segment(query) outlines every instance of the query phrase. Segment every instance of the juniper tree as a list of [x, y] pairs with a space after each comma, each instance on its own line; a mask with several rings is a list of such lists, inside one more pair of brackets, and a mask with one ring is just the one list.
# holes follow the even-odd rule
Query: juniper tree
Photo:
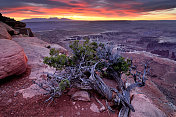
[[[52, 67], [56, 68], [57, 71], [53, 74], [48, 73], [46, 81], [40, 84], [36, 83], [39, 86], [48, 92], [47, 94], [51, 96], [47, 101], [53, 100], [57, 97], [61, 96], [64, 90], [65, 90], [69, 87], [70, 88], [75, 87], [87, 90], [94, 90], [104, 97], [109, 101], [113, 102], [115, 106], [119, 106], [120, 107], [119, 117], [124, 117], [128, 116], [129, 110], [135, 111], [133, 107], [130, 103], [130, 92], [132, 88], [145, 86], [145, 78], [147, 71], [147, 65], [145, 64], [143, 73], [136, 71], [136, 67], [133, 65], [132, 60], [126, 59], [120, 56], [119, 52], [113, 52], [113, 45], [110, 43], [91, 42], [87, 40], [83, 43], [78, 42], [80, 41], [75, 41], [70, 44], [70, 47], [72, 51], [72, 55], [68, 56], [61, 54], [57, 50], [53, 49], [50, 50], [50, 56], [44, 58], [44, 63]], [[123, 73], [128, 76], [132, 76], [135, 82], [127, 87], [126, 87], [121, 77]], [[106, 83], [102, 80], [102, 76], [108, 78], [115, 80], [117, 84], [117, 88], [112, 88], [105, 84]], [[111, 107], [107, 105], [109, 110], [113, 111]]]

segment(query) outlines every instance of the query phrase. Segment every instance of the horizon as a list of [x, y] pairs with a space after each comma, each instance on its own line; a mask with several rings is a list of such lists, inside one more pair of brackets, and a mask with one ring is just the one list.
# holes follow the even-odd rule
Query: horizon
[[48, 19], [46, 20], [52, 19], [56, 19], [57, 18], [58, 20], [63, 19], [68, 19], [68, 21], [176, 21], [176, 19], [166, 20], [75, 20], [67, 18], [60, 18], [56, 17], [42, 18], [38, 17], [40, 18], [32, 18], [20, 20], [19, 21], [27, 20], [38, 19]]
[[81, 21], [102, 21], [123, 20], [130, 20], [134, 21], [143, 20], [176, 20], [176, 1], [170, 0], [159, 0], [155, 1], [149, 0], [148, 1], [144, 0], [118, 0], [120, 1], [112, 0], [96, 0], [98, 1], [90, 0], [71, 0], [67, 1], [61, 0], [12, 0], [14, 1], [8, 0], [1, 0], [1, 4], [0, 5], [1, 11], [0, 11], [3, 15], [8, 17], [12, 17], [17, 20], [21, 20], [35, 18], [49, 18], [51, 17], [64, 18]]
[[[101, 22], [106, 21], [176, 21], [176, 19], [172, 19], [168, 20], [170, 19], [166, 20], [139, 20], [141, 19], [137, 20], [121, 20], [123, 19], [119, 20], [75, 20], [67, 18], [58, 18], [58, 19], [58, 20], [63, 19], [67, 19], [69, 20], [65, 22], [74, 21], [88, 21], [92, 22], [97, 21], [103, 21]], [[32, 18], [20, 20], [19, 21], [27, 20], [38, 19], [47, 19], [56, 18], [58, 17], [55, 17], [43, 18], [37, 17], [39, 18]], [[47, 22], [52, 22], [50, 21], [44, 21]]]

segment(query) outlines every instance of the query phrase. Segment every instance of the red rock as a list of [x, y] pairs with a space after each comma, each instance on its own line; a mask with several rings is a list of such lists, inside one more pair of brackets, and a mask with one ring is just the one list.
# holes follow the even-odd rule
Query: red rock
[[132, 102], [131, 102], [135, 110], [135, 112], [130, 112], [130, 113], [129, 117], [166, 117], [165, 113], [164, 113], [153, 104], [152, 104], [151, 100], [148, 99], [145, 95], [141, 94], [138, 94], [134, 95]]
[[154, 50], [152, 51], [151, 52], [151, 53], [159, 55], [163, 57], [164, 57], [168, 58], [169, 56], [169, 50]]
[[74, 92], [76, 93], [72, 95], [72, 99], [74, 100], [83, 101], [90, 101], [90, 96], [88, 92], [86, 91], [76, 91], [78, 92]]
[[0, 38], [3, 39], [10, 39], [11, 40], [12, 39], [11, 35], [17, 35], [17, 32], [9, 26], [7, 24], [0, 22]]
[[[49, 73], [53, 74], [55, 71], [55, 69], [48, 66], [43, 63], [43, 58], [50, 55], [49, 54], [50, 50], [45, 46], [49, 45], [48, 43], [41, 40], [36, 37], [20, 37], [18, 38], [13, 38], [13, 42], [14, 41], [20, 45], [24, 50], [28, 58], [28, 65], [30, 66], [31, 70], [30, 74], [28, 78], [34, 80], [35, 80], [35, 82], [39, 83], [43, 82], [43, 79], [46, 78], [46, 74], [44, 73]], [[18, 92], [23, 94], [23, 98], [31, 98], [37, 95], [40, 95], [46, 93], [34, 84], [24, 89], [19, 90]]]
[[0, 39], [7, 39], [11, 40], [11, 36], [8, 32], [6, 28], [2, 25], [4, 23], [0, 23]]
[[168, 116], [169, 116], [175, 111], [174, 108], [176, 107], [172, 106], [176, 104], [175, 98], [176, 100], [175, 89], [175, 82], [176, 66], [176, 62], [167, 58], [161, 58], [148, 52], [134, 52], [130, 53], [123, 53], [123, 56], [127, 58], [132, 58], [135, 65], [138, 65], [139, 70], [142, 70], [143, 66], [143, 64], [141, 67], [141, 62], [142, 64], [148, 61], [148, 63], [150, 67], [150, 73], [147, 77], [146, 85], [143, 87], [134, 89], [138, 92], [140, 92], [146, 95], [147, 97], [148, 98], [153, 101], [154, 104], [159, 108]]
[[31, 30], [30, 28], [19, 28], [19, 33], [25, 35], [26, 35], [30, 37], [34, 37], [34, 35]]
[[4, 39], [1, 39], [0, 42], [0, 64], [1, 62], [0, 67], [0, 79], [2, 79], [8, 76], [15, 75], [19, 75], [26, 71], [27, 65], [27, 59], [26, 55], [23, 50], [23, 48], [13, 41]]
[[12, 28], [8, 25], [4, 23], [0, 22], [0, 25], [4, 27], [5, 27], [9, 34], [13, 35], [17, 35], [17, 32]]
[[90, 107], [90, 110], [97, 113], [100, 113], [100, 110], [99, 110], [97, 105], [94, 103], [92, 103]]

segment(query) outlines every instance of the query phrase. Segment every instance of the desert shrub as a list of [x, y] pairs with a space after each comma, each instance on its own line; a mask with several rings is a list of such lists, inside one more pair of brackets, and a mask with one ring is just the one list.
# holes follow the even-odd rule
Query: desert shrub
[[[87, 40], [82, 44], [78, 42], [80, 41], [75, 41], [72, 43], [71, 43], [69, 47], [71, 48], [73, 54], [71, 55], [73, 56], [67, 56], [63, 54], [60, 54], [59, 51], [55, 50], [54, 48], [50, 49], [50, 57], [45, 57], [44, 59], [44, 63], [48, 65], [57, 69], [60, 69], [65, 67], [66, 66], [75, 66], [82, 62], [88, 66], [90, 66], [98, 61], [103, 60], [103, 59], [108, 61], [106, 62], [102, 62], [97, 65], [99, 69], [100, 70], [108, 66], [120, 74], [128, 72], [130, 65], [131, 65], [130, 60], [124, 60], [126, 59], [118, 55], [114, 55], [117, 57], [113, 57], [115, 56], [111, 54], [112, 48], [110, 50], [110, 48], [106, 50], [106, 46], [105, 48], [104, 44], [95, 42], [89, 42], [89, 40]], [[108, 68], [107, 70], [109, 70]]]
[[59, 88], [62, 90], [60, 91], [64, 91], [67, 87], [68, 88], [70, 84], [69, 80], [65, 79], [63, 81], [62, 79], [60, 83], [59, 84]]
[[[144, 68], [144, 73], [137, 71], [134, 72], [133, 70], [136, 70], [131, 60], [123, 58], [118, 51], [113, 50], [113, 45], [114, 44], [110, 43], [90, 42], [87, 38], [83, 43], [76, 41], [72, 42], [69, 47], [70, 47], [72, 51], [72, 55], [68, 56], [61, 54], [56, 49], [50, 49], [50, 56], [44, 58], [44, 63], [52, 67], [56, 68], [56, 72], [53, 74], [47, 74], [47, 79], [45, 83], [41, 84], [35, 83], [39, 86], [48, 92], [48, 94], [51, 97], [46, 101], [53, 100], [61, 95], [62, 95], [63, 91], [68, 88], [75, 87], [83, 89], [89, 89], [95, 90], [103, 96], [108, 100], [113, 102], [115, 106], [119, 106], [122, 107], [119, 113], [119, 116], [126, 115], [130, 109], [134, 111], [133, 107], [130, 103], [130, 90], [136, 87], [140, 87], [145, 85], [145, 77], [147, 70], [146, 64]], [[134, 83], [126, 87], [124, 83], [121, 78], [122, 74], [125, 74], [134, 78]], [[115, 80], [117, 84], [117, 88], [112, 88], [108, 86], [103, 82], [102, 77], [110, 78]], [[115, 95], [111, 92], [116, 92], [116, 96], [112, 96]], [[109, 106], [108, 109], [111, 110]]]
[[65, 66], [69, 66], [73, 64], [71, 59], [67, 56], [64, 54], [59, 54], [59, 51], [58, 51], [53, 48], [50, 50], [50, 57], [44, 57], [44, 61], [43, 62], [51, 67], [53, 67], [57, 69], [61, 69], [65, 67]]
[[73, 50], [72, 51], [73, 54], [71, 58], [74, 64], [76, 64], [80, 62], [81, 61], [83, 61], [87, 63], [87, 62], [91, 60], [92, 61], [94, 61], [98, 59], [96, 53], [97, 55], [97, 53], [96, 49], [98, 48], [98, 44], [95, 42], [91, 42], [90, 44], [89, 40], [87, 40], [82, 44], [80, 44], [79, 41], [75, 41], [71, 44], [70, 45], [69, 47]]

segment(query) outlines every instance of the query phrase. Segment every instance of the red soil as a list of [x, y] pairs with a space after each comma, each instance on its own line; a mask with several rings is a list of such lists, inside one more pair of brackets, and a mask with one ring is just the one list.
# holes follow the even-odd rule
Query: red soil
[[[26, 116], [35, 117], [33, 116], [42, 117], [50, 116], [55, 117], [55, 116], [60, 117], [75, 117], [79, 116], [84, 117], [108, 117], [109, 115], [107, 111], [107, 110], [101, 113], [97, 113], [90, 110], [90, 106], [93, 102], [94, 103], [100, 108], [100, 106], [95, 100], [93, 96], [91, 98], [91, 102], [73, 101], [68, 94], [65, 94], [58, 98], [53, 102], [49, 105], [48, 104], [48, 103], [43, 102], [49, 97], [47, 96], [36, 96], [32, 98], [24, 99], [21, 93], [16, 93], [16, 91], [29, 87], [32, 83], [32, 81], [28, 77], [31, 71], [30, 70], [30, 66], [29, 66], [25, 74], [21, 75], [22, 76], [9, 77], [0, 81], [0, 117], [13, 117]], [[109, 116], [117, 116], [117, 113], [112, 114], [111, 112]], [[101, 100], [102, 101], [105, 105], [105, 100]]]

